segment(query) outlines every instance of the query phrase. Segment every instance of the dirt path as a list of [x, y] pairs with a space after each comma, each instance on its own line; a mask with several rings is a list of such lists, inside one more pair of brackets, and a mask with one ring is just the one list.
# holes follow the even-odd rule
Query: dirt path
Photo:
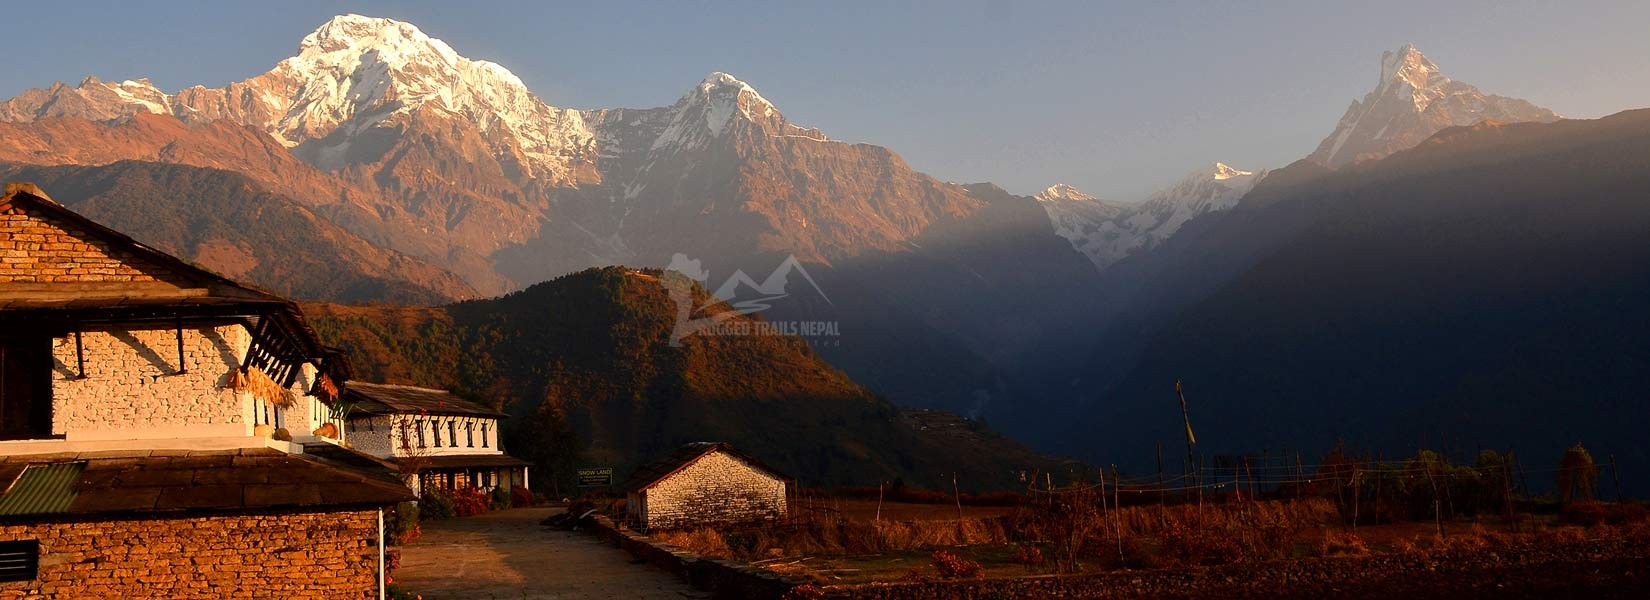
[[585, 598], [658, 599], [709, 598], [678, 578], [646, 564], [632, 563], [629, 555], [585, 533], [554, 531], [541, 527], [538, 522], [559, 509], [511, 509], [476, 517], [424, 523], [422, 539], [402, 548], [401, 568], [395, 573], [396, 584], [429, 600], [456, 599], [581, 599]]

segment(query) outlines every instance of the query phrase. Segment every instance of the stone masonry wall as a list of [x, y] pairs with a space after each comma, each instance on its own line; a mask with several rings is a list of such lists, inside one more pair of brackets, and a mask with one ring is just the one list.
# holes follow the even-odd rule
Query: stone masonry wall
[[172, 279], [174, 274], [155, 265], [142, 264], [132, 253], [113, 249], [106, 243], [68, 223], [47, 216], [27, 213], [17, 206], [11, 206], [0, 212], [0, 230], [11, 234], [0, 240], [0, 283], [140, 282]]
[[370, 417], [358, 417], [348, 420], [347, 436], [353, 449], [378, 457], [390, 457], [394, 451], [392, 441], [400, 437], [390, 416], [374, 416]]
[[22, 524], [0, 522], [0, 540], [39, 539], [41, 546], [39, 577], [33, 581], [0, 583], [0, 599], [27, 598], [164, 598], [195, 599], [240, 597], [365, 599], [378, 597], [378, 518], [376, 510], [200, 516], [104, 521], [63, 520]]
[[645, 526], [650, 529], [675, 529], [707, 523], [737, 523], [784, 518], [788, 513], [785, 482], [726, 453], [715, 450], [647, 490], [644, 504], [646, 512]]
[[87, 378], [78, 378], [74, 336], [53, 339], [53, 433], [99, 437], [147, 438], [250, 434], [248, 400], [227, 387], [228, 379], [246, 352], [251, 336], [240, 324], [210, 328], [184, 328], [184, 361], [188, 373], [177, 375], [178, 355], [175, 329], [89, 331], [82, 334]]

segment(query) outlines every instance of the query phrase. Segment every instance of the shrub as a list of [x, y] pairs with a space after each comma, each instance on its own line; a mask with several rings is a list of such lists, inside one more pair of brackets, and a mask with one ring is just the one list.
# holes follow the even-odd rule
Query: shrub
[[1017, 548], [1015, 553], [1011, 559], [1015, 563], [1024, 565], [1030, 568], [1040, 567], [1045, 561], [1042, 551], [1038, 547], [1031, 545], [1022, 545]]
[[950, 579], [979, 577], [984, 573], [980, 563], [970, 560], [964, 559], [954, 554], [941, 550], [937, 550], [932, 553], [932, 565], [942, 578]]
[[515, 486], [510, 491], [510, 501], [512, 506], [517, 507], [528, 507], [534, 505], [535, 498], [531, 490], [522, 486]]
[[1349, 532], [1327, 532], [1321, 549], [1323, 556], [1360, 556], [1370, 553], [1360, 536]]
[[460, 517], [466, 517], [484, 514], [488, 509], [488, 495], [484, 492], [475, 488], [456, 489], [452, 494], [452, 498], [455, 514]]
[[708, 557], [733, 558], [733, 552], [724, 538], [716, 530], [709, 528], [702, 528], [689, 531], [656, 532], [651, 537], [659, 542], [676, 546], [698, 555]]
[[1567, 501], [1574, 500], [1586, 501], [1594, 499], [1598, 485], [1598, 469], [1589, 452], [1578, 442], [1575, 446], [1568, 449], [1563, 456], [1558, 469], [1555, 474], [1556, 483], [1563, 499]]
[[419, 524], [420, 512], [419, 505], [415, 502], [404, 502], [397, 505], [386, 524], [389, 545], [400, 545], [410, 543], [418, 539], [421, 535], [421, 528]]
[[1416, 545], [1408, 539], [1404, 538], [1396, 538], [1391, 543], [1391, 550], [1396, 553], [1405, 554], [1413, 553], [1417, 551]]
[[494, 511], [507, 509], [511, 507], [512, 501], [510, 492], [501, 487], [493, 489], [490, 493], [488, 501], [489, 509]]
[[1491, 546], [1492, 541], [1483, 535], [1467, 533], [1445, 537], [1441, 546], [1443, 549], [1460, 552], [1473, 552], [1482, 550]]
[[1606, 522], [1617, 525], [1635, 524], [1650, 521], [1650, 509], [1641, 504], [1627, 503], [1612, 505], [1606, 516]]
[[386, 579], [386, 583], [394, 581], [393, 573], [400, 568], [401, 554], [399, 549], [387, 549], [384, 557], [385, 563], [384, 568]]
[[422, 494], [419, 502], [421, 519], [442, 520], [454, 518], [457, 514], [453, 497], [441, 490], [428, 490]]
[[1239, 561], [1243, 558], [1241, 546], [1225, 531], [1217, 529], [1199, 529], [1178, 525], [1165, 530], [1161, 536], [1163, 558], [1175, 564], [1190, 566], [1209, 566], [1226, 564]]
[[1566, 545], [1587, 541], [1587, 531], [1580, 527], [1565, 526], [1545, 529], [1537, 533], [1537, 542], [1543, 545]]
[[824, 591], [820, 589], [809, 582], [787, 590], [781, 598], [781, 600], [823, 600], [825, 597]]
[[1560, 511], [1560, 520], [1565, 523], [1587, 527], [1601, 524], [1606, 520], [1607, 512], [1604, 506], [1594, 502], [1579, 501], [1564, 505]]

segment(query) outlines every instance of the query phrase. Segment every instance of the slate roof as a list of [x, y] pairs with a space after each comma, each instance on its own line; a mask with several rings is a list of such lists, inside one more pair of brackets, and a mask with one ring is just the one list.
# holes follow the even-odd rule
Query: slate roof
[[640, 466], [621, 487], [626, 492], [640, 491], [649, 488], [695, 462], [700, 458], [714, 451], [718, 451], [731, 455], [752, 467], [765, 472], [777, 479], [788, 481], [794, 480], [750, 455], [733, 448], [730, 444], [719, 442], [695, 442], [683, 445], [659, 460]]
[[122, 321], [197, 317], [214, 318], [233, 317], [255, 322], [267, 320], [283, 335], [340, 382], [349, 378], [350, 368], [342, 351], [324, 346], [295, 303], [276, 294], [232, 280], [142, 243], [56, 203], [30, 184], [7, 184], [4, 195], [0, 195], [0, 211], [15, 208], [49, 215], [109, 244], [110, 248], [134, 258], [132, 264], [148, 263], [166, 271], [165, 281], [137, 282], [10, 283], [0, 285], [0, 322], [8, 325], [76, 321]]
[[499, 418], [506, 417], [505, 413], [463, 399], [444, 390], [402, 385], [368, 383], [352, 381], [347, 385], [344, 395], [347, 401], [355, 402], [352, 412], [373, 415], [419, 413], [435, 415], [474, 416]]
[[76, 307], [99, 307], [133, 305], [191, 305], [237, 303], [260, 303], [283, 305], [290, 302], [275, 294], [234, 281], [144, 244], [118, 231], [96, 222], [36, 193], [34, 186], [10, 184], [0, 199], [0, 210], [16, 205], [29, 211], [47, 214], [68, 223], [91, 236], [103, 239], [114, 249], [127, 252], [139, 262], [150, 263], [167, 271], [167, 282], [92, 282], [25, 284], [9, 284], [0, 290], [0, 309], [63, 308], [72, 305]]
[[83, 515], [109, 513], [161, 513], [191, 511], [237, 511], [255, 509], [378, 506], [416, 499], [411, 491], [389, 471], [360, 469], [315, 456], [290, 454], [266, 448], [203, 451], [159, 450], [118, 451], [6, 456], [0, 467], [0, 518], [35, 515]]

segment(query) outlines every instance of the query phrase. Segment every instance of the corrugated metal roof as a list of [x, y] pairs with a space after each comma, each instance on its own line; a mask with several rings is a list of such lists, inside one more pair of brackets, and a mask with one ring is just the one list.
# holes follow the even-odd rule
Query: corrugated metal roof
[[66, 512], [77, 496], [75, 485], [86, 465], [85, 461], [29, 465], [11, 486], [0, 495], [0, 516], [51, 514]]
[[287, 453], [268, 448], [212, 450], [125, 450], [41, 455], [0, 455], [0, 486], [4, 486], [9, 473], [16, 483], [0, 491], [0, 520], [28, 516], [200, 510], [237, 510], [285, 507], [385, 505], [416, 499], [412, 492], [390, 468], [384, 465], [354, 466], [319, 456]]

